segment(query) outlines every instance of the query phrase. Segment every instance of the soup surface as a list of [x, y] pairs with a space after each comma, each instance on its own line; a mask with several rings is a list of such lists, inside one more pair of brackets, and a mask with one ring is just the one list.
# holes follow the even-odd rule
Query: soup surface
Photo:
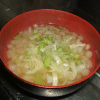
[[41, 25], [39, 26], [35, 24], [33, 27], [30, 27], [26, 30], [22, 32], [19, 32], [19, 34], [15, 36], [13, 40], [8, 44], [8, 48], [7, 55], [9, 61], [8, 62], [8, 66], [11, 71], [18, 76], [27, 81], [37, 84], [48, 86], [58, 86], [70, 84], [76, 82], [89, 75], [90, 73], [90, 69], [92, 66], [92, 60], [91, 62], [92, 52], [88, 49], [90, 49], [90, 45], [83, 42], [83, 38], [82, 36], [78, 36], [77, 34], [73, 32], [69, 32], [68, 29], [61, 27], [57, 27], [49, 25]]

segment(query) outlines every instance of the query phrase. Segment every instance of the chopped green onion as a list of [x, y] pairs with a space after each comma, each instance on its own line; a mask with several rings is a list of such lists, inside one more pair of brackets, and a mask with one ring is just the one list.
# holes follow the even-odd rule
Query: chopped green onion
[[72, 56], [76, 59], [79, 59], [80, 57], [80, 55], [79, 54], [75, 54]]
[[62, 52], [64, 50], [62, 49], [64, 48], [61, 47], [57, 48], [58, 53], [59, 52]]
[[47, 39], [43, 39], [43, 42], [47, 44], [51, 42]]
[[49, 35], [49, 37], [48, 35], [49, 39], [52, 39], [53, 35]]
[[76, 62], [78, 65], [82, 63], [78, 60], [76, 60]]
[[57, 73], [53, 73], [55, 72], [51, 73], [54, 75], [52, 75], [53, 77], [53, 81], [52, 85], [55, 86], [59, 85], [58, 84], [58, 77]]
[[50, 57], [46, 57], [44, 63], [44, 67], [47, 68], [49, 67], [50, 59]]
[[37, 32], [35, 35], [37, 39], [37, 40], [41, 40], [42, 38]]
[[42, 83], [42, 79], [40, 75], [39, 77], [36, 78], [35, 81], [36, 84], [41, 84]]
[[66, 58], [72, 58], [72, 56], [70, 54], [66, 54]]
[[44, 43], [40, 43], [39, 46], [39, 48], [43, 48], [47, 45]]
[[28, 51], [26, 54], [26, 56], [30, 56], [31, 55]]
[[54, 43], [54, 41], [52, 40], [48, 40], [52, 43]]
[[43, 38], [41, 36], [37, 36], [37, 40], [41, 40]]
[[15, 36], [14, 39], [18, 39], [21, 35], [22, 34], [19, 34]]
[[66, 48], [65, 52], [67, 53], [71, 52], [71, 49], [70, 48]]
[[39, 49], [38, 48], [38, 53], [42, 55], [44, 53]]

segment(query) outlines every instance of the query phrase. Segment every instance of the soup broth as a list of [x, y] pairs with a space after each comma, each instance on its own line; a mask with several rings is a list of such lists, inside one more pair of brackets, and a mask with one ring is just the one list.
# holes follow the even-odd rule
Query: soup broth
[[11, 71], [18, 76], [27, 81], [37, 84], [48, 86], [58, 86], [65, 85], [69, 84], [74, 83], [89, 75], [90, 73], [90, 69], [92, 66], [92, 60], [91, 62], [92, 52], [88, 49], [90, 49], [90, 45], [83, 42], [83, 37], [76, 34], [77, 33], [71, 32], [67, 29], [62, 27], [61, 26], [57, 27], [50, 25], [41, 25], [39, 26], [35, 24], [33, 27], [29, 27], [28, 29], [21, 32], [19, 32], [18, 36], [17, 34], [14, 38], [8, 45], [7, 58], [8, 56], [8, 66]]

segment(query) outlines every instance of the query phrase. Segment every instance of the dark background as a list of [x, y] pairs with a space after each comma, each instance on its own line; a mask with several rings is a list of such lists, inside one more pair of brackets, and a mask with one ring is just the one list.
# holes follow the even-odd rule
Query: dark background
[[[100, 34], [100, 0], [0, 0], [0, 31], [4, 25], [10, 20], [14, 17], [18, 15], [27, 11], [38, 9], [54, 9], [66, 11], [70, 12], [77, 15], [86, 20], [94, 26]], [[18, 89], [16, 88], [14, 84], [12, 84], [8, 78], [4, 73], [5, 69], [2, 68], [3, 66], [0, 60], [0, 100], [38, 100], [33, 96], [31, 96], [22, 92]], [[63, 100], [100, 100], [100, 78], [95, 74], [89, 82], [83, 87], [77, 91], [68, 96], [68, 95], [65, 96], [60, 99]], [[100, 67], [99, 70], [96, 72], [100, 73]]]
[[27, 11], [38, 9], [54, 9], [66, 11], [73, 13], [80, 16], [85, 19], [88, 20], [90, 19], [91, 20], [95, 22], [96, 24], [95, 20], [97, 21], [100, 26], [100, 0], [0, 0], [0, 28], [2, 28], [9, 20], [18, 15]]

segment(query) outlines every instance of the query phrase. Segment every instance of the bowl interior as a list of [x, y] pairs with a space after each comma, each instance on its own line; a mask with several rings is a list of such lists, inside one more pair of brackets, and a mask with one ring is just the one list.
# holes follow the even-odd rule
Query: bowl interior
[[[15, 34], [19, 34], [17, 33], [26, 29], [30, 26], [33, 26], [35, 24], [39, 24], [37, 25], [44, 24], [49, 24], [57, 26], [61, 26], [66, 28], [70, 30], [68, 31], [74, 32], [82, 36], [83, 37], [85, 42], [90, 44], [91, 45], [91, 49], [93, 53], [92, 59], [93, 65], [90, 75], [85, 78], [82, 80], [78, 82], [74, 83], [75, 84], [79, 83], [85, 80], [94, 74], [99, 67], [100, 59], [100, 36], [99, 34], [94, 27], [84, 20], [77, 16], [67, 12], [56, 10], [35, 10], [33, 11], [27, 12], [20, 15], [16, 17], [11, 20], [3, 27], [1, 31], [0, 42], [0, 54], [1, 58], [7, 69], [8, 69], [7, 64], [7, 55], [6, 53], [7, 49], [7, 45], [12, 39]], [[72, 83], [71, 85], [73, 85]]]

